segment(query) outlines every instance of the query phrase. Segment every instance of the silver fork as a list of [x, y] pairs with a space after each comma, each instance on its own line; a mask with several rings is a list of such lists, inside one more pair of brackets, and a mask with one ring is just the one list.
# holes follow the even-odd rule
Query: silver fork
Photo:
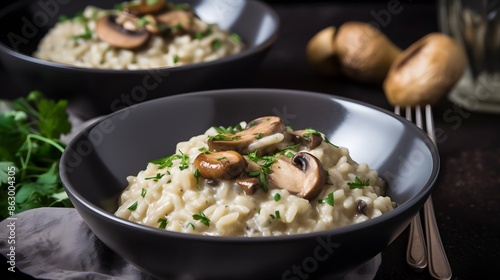
[[[409, 265], [415, 270], [422, 271], [427, 265], [432, 278], [446, 280], [451, 279], [452, 273], [440, 236], [439, 231], [435, 217], [434, 209], [431, 196], [430, 195], [423, 207], [425, 230], [425, 239], [423, 233], [421, 220], [419, 213], [415, 216], [410, 225], [410, 236], [408, 242], [406, 259]], [[432, 109], [430, 105], [425, 105], [426, 132], [435, 145], [436, 143], [434, 124], [432, 113]], [[415, 106], [415, 123], [420, 129], [424, 129], [422, 117], [422, 110], [421, 106]], [[413, 121], [412, 112], [412, 107], [405, 107], [405, 118], [410, 121]], [[399, 106], [395, 106], [394, 110], [395, 114], [402, 115], [401, 110]]]

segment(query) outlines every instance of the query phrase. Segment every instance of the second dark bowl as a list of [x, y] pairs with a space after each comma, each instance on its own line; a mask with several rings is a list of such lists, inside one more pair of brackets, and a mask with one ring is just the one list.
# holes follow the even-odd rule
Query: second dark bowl
[[60, 15], [71, 16], [83, 10], [88, 4], [103, 8], [110, 8], [120, 1], [112, 0], [67, 1], [43, 1], [25, 0], [18, 1], [0, 12], [0, 60], [7, 72], [23, 93], [33, 90], [42, 90], [47, 96], [62, 98], [82, 97], [98, 109], [102, 113], [108, 113], [147, 100], [170, 95], [207, 89], [241, 87], [251, 85], [261, 61], [276, 40], [279, 26], [279, 18], [269, 6], [257, 1], [178, 0], [171, 2], [189, 3], [202, 20], [212, 23], [216, 23], [223, 28], [239, 34], [247, 47], [242, 53], [215, 61], [170, 68], [160, 68], [148, 70], [113, 70], [93, 69], [70, 66], [38, 59], [31, 56], [40, 40], [57, 21]]

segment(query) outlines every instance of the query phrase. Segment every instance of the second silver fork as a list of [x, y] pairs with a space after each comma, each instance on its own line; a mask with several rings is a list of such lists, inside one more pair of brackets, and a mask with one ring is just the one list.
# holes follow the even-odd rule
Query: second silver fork
[[[428, 264], [429, 268], [429, 272], [433, 278], [446, 280], [451, 279], [452, 273], [440, 236], [436, 220], [431, 195], [423, 206], [425, 229], [426, 235], [424, 239], [420, 214], [417, 214], [410, 224], [410, 233], [407, 249], [407, 253], [406, 258], [409, 265], [414, 269], [421, 272]], [[436, 144], [434, 124], [432, 113], [432, 109], [430, 105], [425, 105], [426, 127], [426, 132], [435, 145]], [[420, 106], [415, 106], [415, 123], [420, 129], [424, 130], [422, 116], [422, 111]], [[405, 107], [405, 118], [413, 123], [411, 107]], [[402, 115], [400, 107], [396, 106], [393, 111], [398, 115]]]

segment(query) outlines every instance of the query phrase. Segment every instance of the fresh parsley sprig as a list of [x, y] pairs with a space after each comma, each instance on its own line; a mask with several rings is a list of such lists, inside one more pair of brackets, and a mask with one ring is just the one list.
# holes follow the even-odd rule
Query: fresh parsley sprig
[[179, 168], [181, 170], [187, 169], [189, 166], [189, 157], [186, 155], [181, 151], [179, 151], [179, 154], [176, 154], [166, 157], [150, 161], [150, 163], [152, 163], [158, 165], [158, 168], [161, 169], [168, 167], [172, 167], [173, 165], [173, 161], [176, 160], [180, 159], [181, 161]]
[[200, 222], [208, 227], [209, 227], [211, 222], [209, 218], [201, 211], [199, 211], [199, 213], [192, 216], [194, 220], [200, 221]]
[[348, 187], [351, 189], [357, 189], [357, 188], [361, 189], [365, 187], [365, 186], [369, 186], [369, 179], [365, 180], [367, 181], [363, 181], [358, 177], [356, 175], [354, 182], [347, 182]]
[[319, 204], [324, 204], [326, 203], [332, 206], [334, 206], [334, 193], [332, 192], [328, 194], [327, 197], [320, 199], [318, 201]]
[[69, 200], [60, 180], [58, 168], [61, 155], [67, 145], [60, 141], [61, 136], [70, 132], [71, 126], [66, 110], [67, 106], [67, 100], [53, 100], [47, 99], [38, 91], [33, 91], [25, 98], [19, 98], [11, 102], [7, 109], [0, 113], [0, 182], [2, 186], [9, 181], [9, 176], [5, 171], [10, 167], [16, 167], [15, 184], [16, 189], [15, 200], [15, 210], [10, 211], [7, 196], [7, 191], [0, 191], [0, 220], [14, 214], [35, 208], [56, 206], [61, 207], [68, 207], [72, 206]]

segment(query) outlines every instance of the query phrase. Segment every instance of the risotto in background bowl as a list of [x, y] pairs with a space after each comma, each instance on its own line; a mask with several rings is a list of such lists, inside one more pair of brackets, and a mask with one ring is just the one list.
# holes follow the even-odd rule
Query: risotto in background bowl
[[[130, 107], [114, 113], [91, 125], [72, 140], [62, 157], [60, 168], [62, 181], [75, 207], [91, 229], [108, 247], [143, 271], [159, 279], [294, 279], [306, 276], [312, 279], [334, 279], [352, 271], [384, 250], [406, 227], [430, 194], [439, 170], [439, 156], [431, 140], [419, 129], [399, 116], [367, 104], [329, 95], [307, 92], [271, 89], [230, 89], [199, 92], [162, 98]], [[291, 184], [287, 176], [268, 180], [268, 193], [261, 186], [252, 192], [224, 182], [217, 176], [214, 183], [194, 171], [202, 166], [195, 158], [210, 149], [225, 150], [217, 143], [207, 143], [206, 136], [217, 142], [226, 131], [212, 131], [211, 126], [233, 127], [240, 122], [258, 119], [263, 116], [280, 119], [288, 133], [311, 127], [322, 137], [319, 146], [309, 149], [305, 143], [299, 150], [281, 148], [284, 157], [311, 167], [319, 168], [304, 152], [315, 156], [323, 162], [324, 173], [312, 173], [322, 187], [319, 192], [285, 189]], [[383, 196], [382, 203], [387, 209], [369, 206], [364, 207], [350, 220], [335, 212], [351, 207], [350, 202], [367, 199], [371, 194], [354, 194], [348, 202], [348, 183], [357, 183], [366, 187], [351, 189], [356, 192], [365, 188]], [[302, 217], [296, 227], [279, 226], [299, 216], [304, 201], [321, 213], [306, 213], [310, 219]], [[235, 216], [261, 216], [266, 221], [251, 218], [226, 228]], [[232, 147], [247, 157], [264, 157], [260, 152], [253, 153], [251, 148]], [[139, 220], [150, 215], [151, 224], [141, 224], [129, 218], [132, 212]], [[223, 237], [221, 233], [232, 229], [248, 231], [253, 234], [238, 233]], [[127, 201], [125, 188], [137, 184]], [[339, 190], [327, 189], [336, 182], [346, 197], [341, 197]], [[244, 199], [253, 196], [258, 200], [247, 204]], [[175, 204], [182, 205], [178, 209], [187, 211], [174, 213]], [[255, 137], [265, 139], [269, 136], [258, 132]], [[327, 225], [329, 215], [335, 221], [333, 226]], [[228, 155], [216, 156], [215, 161], [224, 160]], [[228, 204], [227, 210], [238, 214], [226, 213], [222, 204]], [[364, 201], [369, 205], [378, 198]], [[313, 179], [299, 175], [304, 181]], [[236, 140], [247, 137], [237, 134]]]
[[[116, 6], [125, 1], [109, 0], [71, 1], [18, 1], [0, 12], [0, 61], [23, 93], [35, 89], [43, 91], [46, 95], [62, 98], [80, 97], [85, 99], [101, 113], [108, 113], [149, 99], [182, 93], [210, 89], [250, 86], [254, 79], [258, 66], [276, 39], [279, 26], [279, 19], [272, 9], [264, 3], [244, 0], [230, 1], [204, 0], [143, 1], [147, 3], [167, 3], [167, 8], [144, 11], [120, 6], [126, 13], [118, 13]], [[107, 20], [98, 20], [105, 15]]]

